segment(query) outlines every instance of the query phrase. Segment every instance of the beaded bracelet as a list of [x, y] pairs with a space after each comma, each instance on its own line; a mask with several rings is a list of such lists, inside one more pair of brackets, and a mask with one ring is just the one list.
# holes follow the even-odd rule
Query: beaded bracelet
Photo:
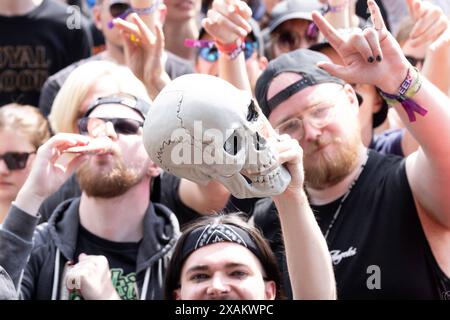
[[410, 122], [415, 122], [416, 120], [415, 112], [425, 117], [428, 111], [415, 102], [412, 98], [421, 88], [422, 82], [419, 71], [415, 68], [409, 68], [406, 77], [399, 87], [398, 94], [389, 94], [385, 92], [378, 88], [377, 89], [382, 98], [391, 106], [399, 102], [405, 110], [408, 116]]

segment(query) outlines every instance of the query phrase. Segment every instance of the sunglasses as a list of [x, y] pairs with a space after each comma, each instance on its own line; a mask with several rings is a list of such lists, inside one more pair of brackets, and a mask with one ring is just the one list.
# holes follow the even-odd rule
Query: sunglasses
[[[214, 46], [210, 46], [212, 47], [207, 47], [199, 48], [198, 54], [201, 59], [211, 62], [214, 62], [218, 60], [219, 56], [219, 52], [217, 48]], [[247, 60], [252, 56], [254, 52], [258, 47], [258, 43], [255, 41], [246, 41], [245, 44], [244, 52], [245, 60]]]
[[[124, 19], [129, 15], [134, 12], [138, 13], [139, 14], [150, 14], [154, 12], [157, 8], [159, 6], [160, 2], [161, 1], [157, 0], [150, 7], [142, 9], [132, 8], [130, 4], [126, 2], [118, 2], [114, 3], [109, 6], [109, 11], [112, 17], [115, 18], [119, 18]], [[113, 21], [112, 20], [108, 22], [108, 28], [111, 29], [114, 27]]]
[[274, 37], [273, 41], [277, 43], [281, 47], [289, 48], [289, 50], [294, 50], [300, 48], [301, 43], [303, 38], [308, 42], [317, 42], [319, 35], [319, 30], [315, 23], [311, 21], [308, 26], [304, 33], [303, 37], [299, 33], [293, 32], [289, 30], [285, 30], [275, 33], [273, 37]]
[[20, 170], [25, 168], [26, 166], [29, 155], [32, 154], [36, 153], [35, 151], [33, 152], [7, 152], [1, 155], [0, 156], [0, 160], [4, 160], [8, 170]]
[[412, 56], [406, 55], [406, 59], [410, 62], [412, 66], [416, 67], [418, 64], [423, 65], [424, 61], [424, 59], [422, 58], [416, 58]]
[[108, 122], [112, 123], [114, 129], [117, 134], [131, 135], [138, 134], [140, 128], [143, 127], [144, 122], [133, 119], [125, 118], [101, 118], [89, 117], [85, 117], [78, 120], [78, 127], [80, 134], [85, 135], [93, 134], [100, 131], [100, 130], [104, 131]]

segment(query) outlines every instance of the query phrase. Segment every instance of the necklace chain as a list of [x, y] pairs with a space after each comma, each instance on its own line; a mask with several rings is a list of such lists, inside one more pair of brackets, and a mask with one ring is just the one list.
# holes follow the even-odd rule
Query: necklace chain
[[336, 221], [341, 211], [343, 204], [347, 198], [350, 194], [353, 188], [360, 176], [362, 172], [363, 171], [368, 159], [368, 153], [364, 161], [361, 165], [360, 169], [358, 173], [350, 185], [347, 191], [341, 199], [338, 207], [334, 214], [332, 219], [325, 233], [324, 237], [327, 241], [328, 236]]

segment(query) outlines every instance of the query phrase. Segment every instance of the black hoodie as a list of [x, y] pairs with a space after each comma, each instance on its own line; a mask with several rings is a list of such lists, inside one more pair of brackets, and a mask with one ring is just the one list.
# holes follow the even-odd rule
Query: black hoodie
[[[34, 235], [34, 243], [27, 266], [25, 268], [20, 290], [23, 299], [61, 299], [64, 295], [65, 286], [62, 275], [65, 264], [68, 260], [74, 260], [79, 226], [79, 209], [80, 198], [72, 198], [60, 204], [48, 222], [38, 226]], [[138, 290], [138, 296], [142, 299], [163, 299], [163, 277], [179, 234], [179, 227], [177, 219], [173, 213], [161, 204], [150, 203], [144, 219], [144, 236], [139, 246], [136, 267], [136, 278]]]

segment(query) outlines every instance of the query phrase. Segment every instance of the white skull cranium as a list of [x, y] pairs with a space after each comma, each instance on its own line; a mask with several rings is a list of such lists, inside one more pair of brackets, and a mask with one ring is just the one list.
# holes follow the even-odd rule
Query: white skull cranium
[[249, 93], [239, 90], [224, 80], [213, 76], [198, 74], [180, 76], [167, 85], [156, 98], [146, 118], [144, 126], [144, 145], [151, 159], [164, 170], [178, 176], [204, 185], [211, 179], [219, 180], [236, 198], [263, 197], [279, 194], [284, 191], [290, 181], [290, 176], [287, 170], [276, 161], [276, 154], [270, 142], [278, 137], [267, 120], [254, 103]]

